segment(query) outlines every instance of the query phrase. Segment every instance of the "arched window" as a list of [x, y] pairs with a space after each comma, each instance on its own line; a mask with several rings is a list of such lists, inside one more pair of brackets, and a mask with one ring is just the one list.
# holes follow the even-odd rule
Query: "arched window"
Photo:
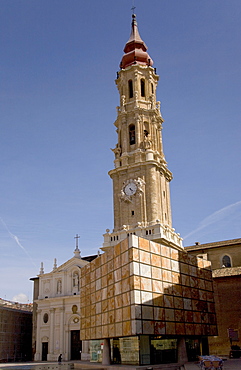
[[154, 94], [154, 87], [152, 82], [151, 87], [152, 94]]
[[128, 81], [129, 91], [129, 98], [133, 98], [133, 84], [132, 80], [130, 80]]
[[222, 267], [231, 267], [231, 260], [229, 256], [228, 255], [224, 255], [226, 256], [223, 256], [222, 261]]
[[141, 96], [144, 97], [145, 97], [145, 80], [143, 79], [141, 79]]
[[134, 126], [133, 124], [129, 126], [129, 133], [130, 145], [136, 144], [135, 143], [135, 124]]

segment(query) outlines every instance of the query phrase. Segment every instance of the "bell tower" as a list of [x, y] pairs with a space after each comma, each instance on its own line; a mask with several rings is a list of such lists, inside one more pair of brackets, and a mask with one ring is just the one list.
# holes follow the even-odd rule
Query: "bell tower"
[[124, 53], [120, 65], [120, 70], [117, 74], [116, 84], [120, 95], [120, 105], [117, 109], [117, 118], [115, 124], [118, 137], [118, 142], [113, 150], [115, 157], [114, 163], [115, 167], [109, 174], [113, 182], [114, 214], [114, 228], [112, 233], [107, 229], [104, 237], [103, 250], [118, 243], [129, 235], [134, 234], [141, 237], [174, 246], [182, 250], [182, 240], [172, 227], [171, 209], [169, 184], [173, 175], [167, 167], [163, 151], [162, 136], [162, 126], [163, 120], [160, 110], [160, 102], [156, 102], [156, 90], [159, 78], [153, 66], [153, 62], [147, 51], [147, 47], [139, 34], [135, 14], [132, 14], [131, 36], [124, 47]]

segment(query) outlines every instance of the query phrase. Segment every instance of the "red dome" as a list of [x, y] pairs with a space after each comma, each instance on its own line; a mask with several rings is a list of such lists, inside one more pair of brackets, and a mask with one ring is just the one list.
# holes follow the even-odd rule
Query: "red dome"
[[132, 28], [130, 37], [128, 41], [125, 46], [124, 50], [125, 54], [123, 56], [120, 65], [120, 69], [124, 69], [129, 66], [134, 64], [147, 65], [151, 66], [153, 65], [153, 61], [152, 60], [147, 52], [147, 47], [144, 42], [141, 38], [139, 34], [139, 33], [136, 20], [136, 16], [134, 13], [132, 16]]

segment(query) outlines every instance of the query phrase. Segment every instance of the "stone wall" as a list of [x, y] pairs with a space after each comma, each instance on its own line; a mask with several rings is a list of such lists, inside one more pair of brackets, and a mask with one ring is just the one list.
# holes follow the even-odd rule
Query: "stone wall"
[[[214, 284], [215, 298], [217, 319], [218, 329], [218, 336], [214, 338], [209, 338], [210, 352], [221, 355], [229, 355], [229, 353], [231, 346], [230, 340], [228, 336], [228, 329], [237, 329], [240, 337], [241, 329], [240, 304], [241, 304], [241, 292], [240, 288], [241, 284], [241, 275], [236, 274], [230, 275], [231, 270], [235, 270], [239, 269], [240, 274], [240, 268], [231, 268], [229, 269], [222, 269], [218, 275], [219, 270], [215, 270], [216, 277], [214, 279]], [[241, 348], [241, 339], [239, 336], [239, 341], [233, 342], [233, 345], [239, 345]], [[224, 275], [225, 270], [230, 274]]]

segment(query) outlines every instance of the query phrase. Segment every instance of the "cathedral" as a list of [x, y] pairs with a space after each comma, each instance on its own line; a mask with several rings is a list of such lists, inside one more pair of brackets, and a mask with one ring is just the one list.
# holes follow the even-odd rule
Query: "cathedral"
[[[51, 274], [44, 274], [42, 270], [36, 280], [36, 292], [35, 303], [38, 307], [35, 315], [36, 331], [36, 348], [35, 359], [57, 360], [57, 354], [62, 353], [64, 360], [75, 359], [71, 354], [77, 347], [77, 352], [82, 351], [82, 358], [107, 365], [113, 363], [136, 365], [145, 365], [167, 363], [183, 363], [196, 358], [197, 354], [208, 353], [208, 337], [217, 335], [217, 330], [211, 264], [208, 260], [187, 253], [182, 246], [182, 239], [172, 226], [170, 191], [169, 186], [172, 176], [165, 159], [162, 140], [162, 128], [163, 120], [160, 109], [160, 103], [156, 98], [156, 91], [159, 78], [154, 67], [154, 63], [147, 51], [147, 46], [140, 36], [135, 15], [133, 13], [130, 37], [125, 46], [116, 82], [120, 98], [115, 125], [117, 133], [117, 143], [112, 150], [114, 155], [114, 168], [108, 172], [113, 184], [114, 227], [112, 231], [106, 230], [101, 254], [88, 259], [81, 258], [77, 247], [75, 257], [59, 267], [55, 266]], [[70, 336], [79, 333], [79, 342]]]
[[182, 239], [172, 226], [170, 191], [169, 186], [172, 176], [164, 156], [162, 140], [162, 126], [163, 120], [160, 110], [160, 103], [156, 99], [156, 90], [159, 78], [153, 65], [153, 61], [147, 51], [147, 47], [139, 33], [135, 14], [133, 14], [130, 37], [125, 46], [116, 82], [120, 97], [120, 104], [117, 110], [117, 118], [114, 124], [117, 130], [118, 139], [114, 150], [114, 169], [108, 172], [113, 182], [114, 214], [114, 228], [112, 232], [107, 229], [104, 235], [103, 253], [81, 269], [80, 274], [80, 336], [81, 340], [90, 340], [91, 361], [100, 361], [104, 364], [117, 363], [139, 365], [145, 365], [176, 362], [182, 363], [201, 353], [208, 353], [208, 337], [217, 335], [217, 331], [211, 265], [209, 261], [187, 253], [182, 246]]

